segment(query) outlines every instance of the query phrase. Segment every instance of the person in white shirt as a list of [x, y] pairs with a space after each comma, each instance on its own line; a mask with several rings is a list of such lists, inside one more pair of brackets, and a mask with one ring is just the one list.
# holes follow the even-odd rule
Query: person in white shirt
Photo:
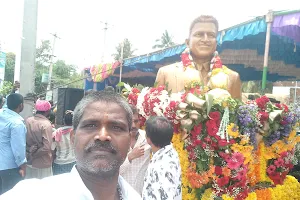
[[33, 200], [43, 199], [44, 200], [63, 200], [67, 199], [78, 200], [136, 200], [141, 199], [140, 195], [119, 175], [119, 169], [126, 157], [130, 146], [130, 132], [132, 124], [132, 111], [125, 99], [118, 94], [114, 93], [108, 93], [103, 92], [95, 92], [83, 98], [77, 105], [74, 111], [73, 123], [72, 140], [74, 143], [76, 160], [76, 164], [70, 173], [63, 174], [38, 180], [34, 179], [22, 181], [11, 190], [3, 194], [0, 198], [2, 200], [28, 199]]
[[143, 200], [182, 200], [181, 175], [180, 163], [178, 155], [176, 151], [172, 146], [171, 142], [173, 135], [173, 125], [164, 117], [150, 117], [146, 122], [146, 132], [148, 144], [151, 146], [153, 152], [153, 156], [148, 167], [145, 177], [143, 190], [142, 195]]
[[53, 175], [56, 175], [70, 172], [75, 164], [76, 158], [75, 160], [74, 146], [71, 141], [71, 132], [73, 129], [72, 125], [73, 111], [69, 110], [68, 109], [65, 113], [64, 120], [64, 126], [60, 128], [53, 132], [52, 136], [53, 136], [52, 150], [56, 151], [55, 152], [55, 158], [53, 162]]
[[133, 120], [131, 132], [131, 143], [130, 150], [124, 163], [120, 168], [120, 174], [140, 195], [143, 189], [144, 177], [150, 161], [151, 147], [147, 144], [145, 132], [146, 131], [140, 130], [140, 123], [139, 118], [138, 111], [136, 107], [130, 104], [133, 114]]

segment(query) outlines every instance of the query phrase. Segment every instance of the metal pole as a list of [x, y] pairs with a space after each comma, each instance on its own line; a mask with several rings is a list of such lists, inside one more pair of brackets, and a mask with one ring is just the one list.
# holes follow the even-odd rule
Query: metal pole
[[105, 21], [104, 34], [103, 46], [102, 59], [101, 58], [102, 65], [104, 62], [105, 52], [106, 38], [106, 33], [108, 29], [108, 23], [106, 22]]
[[265, 46], [264, 61], [263, 71], [262, 82], [262, 86], [263, 94], [266, 88], [267, 76], [268, 66], [269, 52], [270, 40], [271, 30], [273, 19], [273, 11], [271, 10], [269, 10], [268, 14], [266, 16], [267, 27], [266, 36]]
[[121, 60], [120, 58], [121, 62], [120, 69], [120, 73], [119, 82], [123, 81], [122, 80], [122, 74], [123, 60], [124, 46], [124, 40], [121, 44]]
[[51, 87], [52, 79], [53, 63], [54, 52], [56, 40], [56, 38], [60, 38], [56, 35], [58, 34], [52, 34], [54, 38], [53, 39], [52, 51], [51, 56], [50, 64], [49, 69], [49, 78], [47, 88], [46, 100], [52, 100], [52, 94]]

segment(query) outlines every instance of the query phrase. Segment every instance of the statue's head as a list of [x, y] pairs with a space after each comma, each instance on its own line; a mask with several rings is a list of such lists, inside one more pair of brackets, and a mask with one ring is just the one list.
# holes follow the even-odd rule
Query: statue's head
[[189, 47], [193, 57], [201, 59], [205, 59], [207, 58], [208, 60], [212, 58], [213, 54], [216, 50], [217, 44], [218, 22], [213, 16], [204, 15], [200, 15], [202, 16], [196, 18], [191, 24], [189, 32], [189, 37], [186, 41], [187, 46]]

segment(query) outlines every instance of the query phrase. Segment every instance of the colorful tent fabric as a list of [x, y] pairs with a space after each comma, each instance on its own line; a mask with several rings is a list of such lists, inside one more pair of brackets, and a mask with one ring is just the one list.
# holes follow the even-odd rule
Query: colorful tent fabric
[[[224, 62], [227, 66], [240, 73], [242, 81], [255, 80], [261, 80], [262, 74], [263, 60], [267, 25], [265, 21], [265, 17], [262, 16], [219, 32], [218, 37], [218, 50], [222, 56], [222, 60], [226, 60], [229, 62]], [[300, 32], [299, 28], [300, 18], [300, 9], [299, 11], [281, 12], [274, 12], [274, 19], [272, 27], [272, 31], [269, 56], [270, 56], [268, 79], [269, 81], [288, 80], [286, 79], [300, 80], [300, 42], [298, 42]], [[180, 61], [180, 55], [185, 48], [185, 43], [157, 52], [124, 60], [122, 79], [126, 81], [130, 79], [135, 79], [139, 76], [144, 76], [148, 78], [142, 79], [142, 83], [150, 85], [153, 84], [158, 68], [169, 63]], [[120, 71], [117, 68], [113, 76], [118, 76]], [[251, 54], [247, 55], [245, 50], [251, 50]]]

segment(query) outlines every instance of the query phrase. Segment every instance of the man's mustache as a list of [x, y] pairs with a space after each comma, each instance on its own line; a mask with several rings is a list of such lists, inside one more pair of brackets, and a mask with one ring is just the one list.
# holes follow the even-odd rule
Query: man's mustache
[[100, 149], [104, 149], [111, 152], [112, 153], [116, 154], [117, 152], [117, 148], [116, 148], [109, 142], [96, 141], [95, 143], [89, 143], [84, 149], [85, 151], [90, 152], [94, 150]]

